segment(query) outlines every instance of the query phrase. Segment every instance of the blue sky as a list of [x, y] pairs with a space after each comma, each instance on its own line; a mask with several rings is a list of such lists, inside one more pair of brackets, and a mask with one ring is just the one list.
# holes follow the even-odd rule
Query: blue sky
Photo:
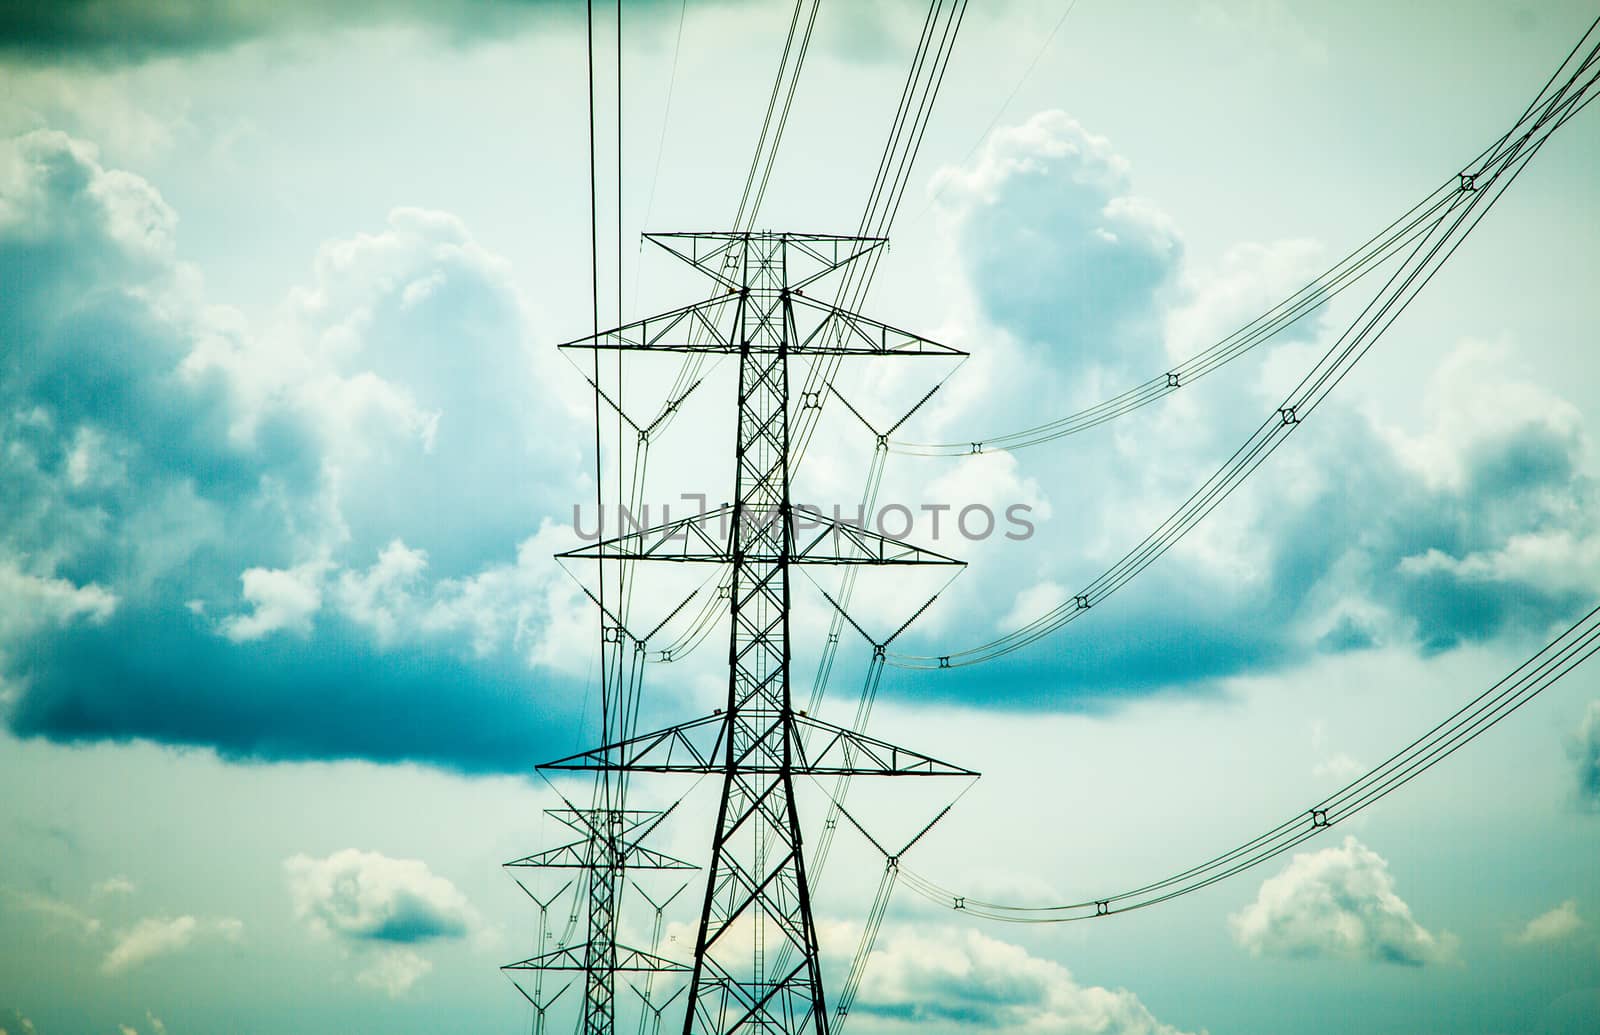
[[[572, 504], [593, 498], [590, 403], [582, 377], [552, 346], [588, 330], [588, 170], [581, 11], [575, 5], [371, 2], [344, 6], [74, 4], [0, 18], [0, 733], [0, 917], [0, 1032], [520, 1030], [528, 1011], [495, 967], [530, 953], [534, 908], [497, 867], [562, 836], [533, 763], [587, 746], [597, 706], [590, 606], [551, 554], [573, 547]], [[1563, 131], [1315, 419], [1185, 542], [1095, 612], [1025, 651], [968, 671], [888, 672], [871, 731], [987, 774], [917, 851], [917, 871], [990, 898], [1068, 902], [1184, 867], [1277, 822], [1422, 733], [1594, 605], [1600, 573], [1594, 282], [1600, 278], [1600, 135], [1587, 112]], [[1050, 419], [1142, 381], [1262, 312], [1410, 206], [1507, 127], [1592, 18], [1583, 3], [1301, 7], [1261, 0], [1175, 5], [1082, 1], [1007, 103], [1062, 8], [1010, 3], [969, 13], [867, 311], [972, 353], [906, 430], [913, 439], [970, 441]], [[1307, 850], [1187, 899], [1102, 924], [1022, 929], [983, 924], [900, 893], [849, 1026], [871, 1032], [1557, 1032], [1600, 1022], [1600, 676], [1582, 669], [1425, 778]], [[998, 635], [1069, 597], [1153, 528], [1250, 433], [1360, 307], [1344, 297], [1245, 360], [1118, 423], [1013, 454], [890, 458], [881, 500], [1032, 507], [1035, 536], [932, 542], [971, 564], [896, 647], [934, 656]], [[720, 228], [732, 215], [788, 16], [785, 4], [725, 2], [677, 6], [627, 5], [621, 306], [630, 318], [686, 301], [700, 286], [636, 238], [643, 230]], [[825, 7], [761, 222], [778, 229], [853, 229], [921, 22], [917, 4]], [[653, 450], [646, 498], [676, 505], [686, 490], [726, 499], [728, 370], [715, 368]], [[847, 964], [879, 863], [844, 837], [817, 907], [830, 974]], [[836, 407], [796, 480], [801, 497], [854, 505], [872, 442]], [[687, 659], [651, 667], [645, 722], [701, 715], [719, 700], [719, 632]], [[838, 385], [868, 416], [897, 414], [951, 365], [846, 371]], [[855, 606], [886, 632], [938, 586], [866, 574]], [[663, 805], [690, 792], [661, 849], [701, 857], [708, 789], [650, 784], [638, 793]], [[819, 594], [800, 593], [795, 682], [808, 688], [828, 612]], [[863, 790], [862, 817], [890, 830], [948, 800], [923, 788], [912, 801]], [[858, 640], [843, 651], [824, 714], [848, 720], [867, 651]], [[675, 369], [643, 359], [625, 403], [649, 411]], [[668, 918], [666, 952], [690, 936], [688, 911]], [[691, 588], [664, 575], [655, 600]]]

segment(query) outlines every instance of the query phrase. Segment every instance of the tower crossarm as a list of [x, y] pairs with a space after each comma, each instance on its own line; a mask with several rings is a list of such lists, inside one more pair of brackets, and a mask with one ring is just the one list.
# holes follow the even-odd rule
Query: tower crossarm
[[[560, 559], [673, 561], [683, 563], [729, 563], [735, 558], [730, 540], [734, 509], [729, 506], [586, 545], [557, 555]], [[964, 561], [871, 530], [866, 527], [803, 510], [791, 511], [792, 542], [786, 563], [890, 565], [917, 564], [965, 565]], [[768, 542], [779, 539], [781, 507], [762, 513], [747, 507], [742, 514], [749, 540]]]
[[[785, 253], [787, 286], [797, 290], [888, 244], [887, 238], [879, 237], [785, 232], [765, 235], [768, 240], [780, 242]], [[696, 269], [727, 289], [735, 291], [744, 288], [739, 276], [749, 234], [735, 231], [661, 232], [644, 234], [645, 238]]]
[[[692, 774], [719, 773], [727, 766], [726, 745], [730, 723], [737, 720], [746, 727], [733, 760], [740, 770], [752, 773], [779, 773], [786, 768], [795, 775], [830, 776], [977, 776], [976, 772], [804, 714], [787, 715], [754, 713], [732, 716], [720, 711], [711, 715], [540, 765], [539, 769], [569, 771], [613, 771]], [[789, 762], [785, 762], [780, 738], [789, 737]]]
[[618, 809], [610, 808], [582, 808], [570, 806], [563, 808], [550, 808], [545, 810], [545, 814], [585, 837], [603, 837], [614, 827], [616, 837], [641, 839], [662, 822], [671, 810]]
[[[777, 318], [777, 312], [752, 313], [751, 295], [737, 293], [722, 295], [560, 344], [560, 348], [635, 351], [663, 353], [778, 353], [780, 346], [771, 342], [772, 334], [749, 340], [741, 336], [742, 327], [750, 321]], [[900, 356], [965, 357], [967, 352], [849, 310], [820, 302], [787, 289], [778, 296], [791, 304], [787, 314], [792, 339], [781, 346], [783, 353], [795, 356], [881, 357]]]
[[[599, 865], [592, 857], [589, 840], [585, 839], [542, 851], [502, 864], [509, 868], [549, 868], [594, 869]], [[620, 849], [620, 864], [629, 870], [642, 869], [671, 870], [699, 869], [699, 865], [682, 860], [633, 842], [625, 842]]]
[[715, 714], [635, 737], [543, 764], [539, 769], [562, 770], [591, 770], [702, 773], [719, 771], [722, 740], [726, 724], [720, 711]]
[[[502, 971], [584, 971], [591, 966], [585, 962], [585, 945], [580, 944], [561, 947], [533, 957], [502, 966]], [[687, 972], [690, 968], [682, 963], [666, 959], [646, 951], [616, 944], [616, 963], [609, 968], [614, 972], [660, 973]]]
[[781, 352], [793, 356], [883, 357], [888, 356], [966, 357], [964, 351], [851, 310], [806, 296], [797, 286], [773, 288], [741, 288], [563, 343], [560, 348], [676, 353], [757, 354]]

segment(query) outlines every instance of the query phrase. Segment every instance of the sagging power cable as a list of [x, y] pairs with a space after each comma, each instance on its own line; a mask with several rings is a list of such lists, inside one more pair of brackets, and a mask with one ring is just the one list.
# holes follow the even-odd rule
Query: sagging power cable
[[[1414, 299], [1516, 179], [1551, 136], [1592, 101], [1600, 50], [1597, 44], [1577, 63], [1570, 59], [1563, 67], [1572, 69], [1558, 88], [1547, 87], [1528, 109], [1529, 114], [1488, 151], [1481, 164], [1463, 174], [1440, 219], [1421, 236], [1371, 302], [1356, 317], [1289, 395], [1232, 455], [1174, 513], [1117, 562], [1073, 596], [1020, 627], [984, 643], [940, 655], [891, 655], [890, 663], [905, 668], [942, 669], [968, 666], [996, 659], [1024, 647], [1070, 623], [1120, 589], [1172, 547], [1234, 491], [1324, 401]], [[1589, 40], [1599, 21], [1584, 36]]]
[[965, 895], [901, 865], [901, 880], [919, 894], [938, 904], [982, 918], [1011, 923], [1055, 923], [1091, 919], [1150, 906], [1190, 894], [1275, 858], [1351, 817], [1417, 778], [1500, 722], [1600, 651], [1600, 607], [1596, 607], [1493, 685], [1487, 688], [1443, 721], [1375, 767], [1317, 803], [1244, 843], [1160, 880], [1101, 898], [1055, 905], [1034, 906], [1000, 903]]

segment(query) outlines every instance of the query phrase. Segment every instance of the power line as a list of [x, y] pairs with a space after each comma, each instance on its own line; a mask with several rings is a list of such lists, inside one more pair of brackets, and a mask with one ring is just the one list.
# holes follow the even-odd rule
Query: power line
[[[1060, 16], [1021, 75], [1017, 79], [989, 122], [957, 164], [965, 165], [989, 137], [1053, 43], [1066, 21], [1080, 0], [1069, 0]], [[943, 194], [945, 184], [940, 184], [913, 218], [913, 222], [920, 220], [933, 206]]]
[[[1312, 309], [1393, 255], [1406, 254], [1381, 291], [1277, 411], [1171, 519], [1072, 603], [990, 644], [933, 659], [886, 651], [903, 627], [875, 647], [852, 728], [830, 726], [792, 708], [788, 675], [789, 571], [806, 563], [887, 563], [884, 542], [850, 532], [851, 549], [829, 557], [792, 539], [788, 487], [829, 394], [860, 415], [831, 382], [847, 346], [823, 333], [830, 326], [892, 332], [854, 313], [881, 259], [883, 236], [899, 211], [966, 8], [966, 0], [933, 0], [857, 236], [752, 233], [749, 225], [765, 194], [815, 22], [818, 0], [798, 0], [732, 234], [656, 235], [657, 241], [719, 284], [709, 301], [623, 327], [623, 57], [621, 2], [617, 0], [617, 330], [600, 330], [593, 2], [588, 0], [592, 337], [568, 345], [593, 349], [597, 503], [601, 499], [600, 403], [616, 409], [618, 501], [625, 497], [626, 425], [634, 429], [631, 500], [642, 492], [650, 438], [701, 380], [701, 362], [738, 355], [740, 375], [734, 525], [725, 550], [667, 558], [642, 544], [668, 527], [570, 552], [616, 567], [618, 603], [613, 617], [601, 577], [602, 731], [621, 738], [548, 767], [597, 771], [593, 809], [567, 809], [585, 840], [512, 865], [579, 865], [587, 872], [590, 940], [573, 947], [577, 902], [557, 949], [511, 966], [508, 970], [582, 969], [586, 972], [585, 1031], [612, 1035], [614, 974], [689, 971], [657, 956], [663, 905], [658, 906], [651, 952], [616, 945], [616, 882], [628, 865], [678, 865], [639, 844], [666, 814], [628, 812], [621, 806], [630, 771], [717, 773], [725, 783], [688, 996], [688, 1026], [726, 1031], [828, 1029], [792, 786], [794, 775], [836, 775], [830, 820], [844, 812], [844, 791], [850, 775], [959, 775], [967, 772], [864, 736], [885, 664], [942, 668], [988, 661], [1057, 629], [1141, 572], [1233, 491], [1327, 395], [1421, 290], [1555, 131], [1588, 103], [1595, 52], [1555, 91], [1559, 69], [1512, 130], [1415, 217], [1347, 267], [1338, 266], [1256, 322], [1193, 359], [1178, 379], [1207, 374]], [[1111, 898], [1066, 906], [1016, 907], [958, 897], [901, 867], [891, 852], [834, 1020], [843, 1025], [897, 879], [969, 913], [1018, 922], [1056, 922], [1144, 907], [1192, 892], [1284, 852], [1425, 772], [1600, 649], [1599, 608], [1470, 706], [1302, 817], [1178, 875]], [[727, 710], [640, 738], [634, 735], [649, 641], [711, 585], [720, 588], [673, 644], [701, 642], [724, 611], [731, 616]], [[621, 351], [653, 348], [646, 324], [699, 313], [685, 347], [696, 354], [684, 365], [661, 413], [642, 427], [624, 414]], [[629, 627], [635, 560], [691, 560], [710, 564], [712, 575], [654, 628], [636, 639]], [[800, 298], [798, 267], [809, 263], [846, 270], [832, 307]], [[788, 360], [810, 358], [806, 394], [790, 428]], [[876, 499], [894, 426], [882, 434], [861, 418], [878, 439], [863, 498]], [[843, 622], [855, 623], [836, 602], [831, 637], [812, 694], [819, 701]], [[598, 353], [618, 349], [616, 402], [601, 389]], [[753, 960], [729, 932], [746, 919], [755, 933]], [[806, 308], [821, 324], [808, 336], [793, 321]], [[647, 980], [643, 1006], [659, 1027], [665, 1003], [652, 1004]], [[927, 354], [928, 341], [907, 334], [905, 354]], [[830, 827], [813, 858], [813, 880], [832, 840]], [[855, 581], [847, 574], [840, 596], [847, 603]], [[537, 991], [531, 999], [541, 1024], [545, 1006]], [[695, 741], [703, 730], [717, 734], [714, 746]], [[865, 355], [886, 354], [875, 345], [851, 347]], [[950, 561], [912, 549], [918, 561]]]
[[[898, 211], [963, 19], [968, 0], [932, 0], [889, 136], [882, 153], [867, 204], [857, 228], [858, 236], [886, 237]], [[824, 405], [802, 411], [797, 436], [796, 466], [803, 460], [826, 403], [823, 387], [831, 384], [840, 366], [840, 357], [832, 356], [818, 358], [808, 370], [803, 391], [817, 394]], [[862, 306], [883, 253], [881, 248], [866, 257], [866, 261], [848, 269], [835, 294], [835, 304], [854, 311]]]
[[1190, 894], [1275, 858], [1351, 817], [1417, 778], [1494, 726], [1600, 651], [1600, 607], [1594, 608], [1494, 685], [1487, 688], [1444, 720], [1375, 767], [1303, 811], [1242, 844], [1160, 880], [1101, 898], [1055, 905], [1035, 906], [1000, 903], [960, 894], [901, 865], [901, 879], [918, 894], [944, 906], [987, 919], [1015, 923], [1057, 923], [1089, 919], [1151, 906]]
[[895, 453], [923, 456], [960, 456], [1017, 450], [1043, 444], [1093, 428], [1154, 403], [1239, 359], [1320, 309], [1420, 238], [1438, 219], [1458, 190], [1458, 179], [1454, 175], [1400, 217], [1322, 273], [1265, 312], [1202, 351], [1123, 392], [1068, 415], [1024, 429], [953, 442], [928, 443], [893, 439], [888, 446]]
[[1228, 496], [1319, 406], [1420, 292], [1521, 173], [1550, 136], [1589, 103], [1596, 76], [1587, 73], [1600, 55], [1598, 45], [1545, 102], [1537, 117], [1519, 134], [1516, 126], [1475, 170], [1461, 174], [1459, 186], [1433, 225], [1423, 234], [1377, 295], [1353, 321], [1285, 399], [1217, 471], [1136, 547], [1068, 600], [998, 638], [940, 655], [891, 654], [889, 663], [908, 668], [939, 669], [962, 667], [989, 661], [1022, 648], [1072, 622], [1126, 584], [1171, 548]]
[[[1443, 207], [1457, 194], [1462, 183], [1460, 173], [1454, 173], [1398, 218], [1327, 270], [1264, 313], [1201, 352], [1122, 393], [1071, 414], [1016, 431], [969, 437], [960, 441], [931, 443], [895, 440], [890, 446], [894, 452], [925, 456], [951, 456], [1026, 448], [1093, 428], [1156, 401], [1239, 358], [1333, 299], [1435, 225]], [[1582, 47], [1581, 39], [1507, 132], [1463, 166], [1464, 170], [1478, 167], [1511, 139], [1518, 128], [1528, 121], [1561, 72]]]
[[[641, 225], [648, 226], [651, 219], [666, 141], [671, 122], [672, 101], [674, 96], [688, 0], [680, 0], [680, 9], [675, 36], [670, 74], [663, 111], [662, 124], [656, 157], [651, 178], [651, 185]], [[635, 298], [637, 295], [637, 282], [638, 276], [636, 267], [636, 277]], [[643, 244], [642, 238], [639, 246], [642, 252]]]

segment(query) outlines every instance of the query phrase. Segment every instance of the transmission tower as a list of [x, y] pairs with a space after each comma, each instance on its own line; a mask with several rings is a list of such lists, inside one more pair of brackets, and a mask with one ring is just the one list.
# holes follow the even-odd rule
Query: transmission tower
[[[583, 835], [581, 839], [504, 864], [508, 868], [580, 870], [587, 899], [588, 938], [579, 946], [559, 945], [548, 950], [541, 944], [536, 956], [502, 967], [535, 1009], [537, 1033], [542, 1033], [546, 1010], [562, 992], [547, 1000], [541, 998], [542, 975], [553, 970], [582, 973], [585, 993], [582, 1030], [585, 1035], [613, 1035], [616, 973], [682, 972], [688, 968], [643, 950], [617, 944], [616, 936], [619, 883], [627, 870], [695, 870], [695, 865], [646, 848], [640, 842], [666, 817], [663, 811], [570, 807], [547, 810], [547, 814]], [[551, 902], [562, 893], [542, 901], [523, 885], [540, 910], [540, 942], [546, 931], [545, 915]], [[526, 971], [536, 975], [532, 993], [517, 980]]]
[[[790, 362], [855, 357], [962, 356], [959, 351], [806, 295], [807, 287], [880, 248], [883, 238], [761, 232], [645, 235], [716, 282], [718, 293], [702, 301], [565, 344], [565, 348], [665, 353], [702, 352], [738, 357], [733, 502], [705, 513], [594, 543], [559, 556], [615, 563], [662, 561], [729, 565], [729, 673], [726, 705], [710, 715], [644, 735], [628, 736], [540, 767], [547, 770], [594, 771], [601, 790], [633, 773], [717, 774], [722, 787], [692, 964], [684, 965], [615, 944], [617, 893], [624, 869], [663, 860], [638, 844], [661, 819], [630, 825], [626, 813], [599, 807], [579, 826], [585, 841], [518, 862], [524, 865], [582, 865], [589, 876], [589, 939], [583, 946], [556, 949], [512, 966], [524, 969], [583, 969], [585, 973], [584, 1035], [612, 1035], [616, 972], [689, 971], [684, 1035], [726, 1035], [737, 1032], [826, 1034], [828, 1019], [793, 781], [800, 776], [975, 776], [973, 772], [795, 711], [790, 688], [791, 565], [958, 565], [962, 562], [849, 523], [808, 515], [803, 528], [791, 506]], [[617, 648], [626, 635], [615, 615], [602, 611], [603, 642]], [[804, 392], [797, 409], [821, 408], [821, 393]]]

